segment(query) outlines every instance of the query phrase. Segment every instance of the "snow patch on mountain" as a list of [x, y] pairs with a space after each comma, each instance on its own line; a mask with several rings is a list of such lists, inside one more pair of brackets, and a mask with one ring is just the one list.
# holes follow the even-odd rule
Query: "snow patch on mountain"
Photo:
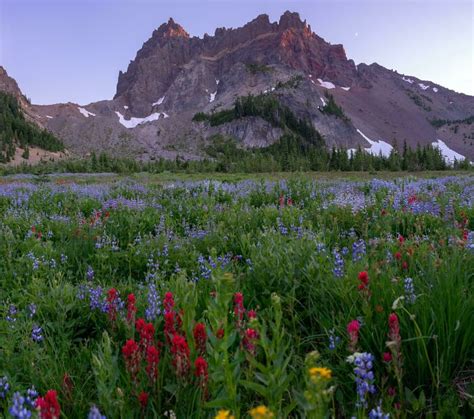
[[340, 88], [346, 91], [349, 91], [350, 89], [350, 87], [342, 87]]
[[433, 90], [436, 94], [438, 92], [438, 88], [434, 87], [433, 86]]
[[420, 86], [422, 90], [426, 90], [431, 86], [427, 85], [423, 84], [424, 83], [419, 83], [418, 85]]
[[413, 80], [404, 76], [403, 75], [402, 80], [411, 84], [415, 83], [414, 82]]
[[217, 93], [217, 91], [214, 91], [216, 92], [210, 94], [210, 97], [209, 102], [211, 103], [215, 100]]
[[115, 112], [119, 118], [119, 123], [121, 124], [125, 127], [129, 129], [137, 127], [138, 125], [153, 121], [158, 120], [161, 114], [159, 113], [153, 113], [150, 115], [144, 118], [139, 118], [133, 117], [128, 120], [124, 118], [124, 116], [119, 112], [117, 111]]
[[326, 106], [326, 103], [323, 97], [320, 97], [320, 98], [322, 102], [323, 106]]
[[331, 82], [327, 81], [323, 81], [323, 80], [318, 78], [317, 81], [321, 84], [319, 85], [327, 89], [334, 89], [336, 86]]
[[161, 105], [164, 101], [165, 100], [165, 96], [162, 97], [158, 99], [159, 100], [155, 102], [151, 105], [154, 106]]
[[51, 119], [53, 119], [53, 117], [48, 115], [46, 115], [46, 118]]
[[373, 155], [377, 155], [382, 154], [382, 156], [387, 157], [389, 156], [391, 151], [393, 148], [390, 144], [382, 140], [376, 141], [374, 141], [369, 138], [363, 133], [358, 129], [357, 128], [357, 132], [370, 144], [370, 147], [366, 148], [365, 149], [366, 152]]
[[85, 117], [88, 118], [90, 116], [95, 116], [97, 115], [93, 113], [88, 111], [84, 108], [80, 107], [78, 107], [79, 112]]
[[432, 146], [439, 149], [444, 158], [447, 163], [452, 164], [453, 164], [455, 160], [460, 161], [464, 160], [465, 156], [462, 155], [449, 148], [442, 140], [438, 139], [437, 140], [436, 142], [432, 142]]

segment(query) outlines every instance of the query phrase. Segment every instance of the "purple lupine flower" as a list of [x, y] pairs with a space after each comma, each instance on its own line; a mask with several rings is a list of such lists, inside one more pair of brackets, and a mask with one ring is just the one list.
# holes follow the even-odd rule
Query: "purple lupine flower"
[[94, 278], [95, 273], [92, 267], [90, 266], [87, 267], [86, 276], [87, 280], [92, 281]]
[[390, 418], [390, 414], [386, 414], [382, 411], [380, 403], [377, 407], [377, 408], [372, 409], [369, 413], [369, 419], [388, 419]]
[[340, 253], [337, 249], [334, 249], [332, 253], [333, 253], [334, 261], [334, 265], [333, 272], [334, 276], [338, 278], [342, 278], [344, 274], [344, 260]]
[[414, 279], [407, 277], [409, 278], [405, 278], [404, 283], [405, 297], [406, 301], [412, 304], [416, 301], [416, 297], [414, 289], [413, 280]]
[[10, 388], [7, 377], [5, 376], [2, 378], [0, 378], [0, 397], [1, 399], [5, 399], [8, 392]]
[[35, 342], [37, 343], [41, 342], [44, 338], [42, 334], [43, 332], [41, 327], [37, 325], [34, 325], [32, 329], [31, 335], [31, 339]]
[[36, 401], [39, 395], [34, 386], [32, 386], [32, 387], [28, 389], [26, 393], [25, 402], [30, 409], [35, 409], [36, 407]]
[[17, 309], [15, 305], [14, 304], [10, 304], [6, 318], [7, 321], [11, 323], [16, 322], [17, 318]]
[[37, 309], [36, 305], [33, 303], [32, 303], [27, 306], [27, 313], [29, 318], [33, 318], [33, 317], [36, 313], [36, 309]]
[[32, 415], [31, 411], [24, 405], [26, 399], [18, 392], [13, 393], [12, 404], [9, 408], [9, 412], [12, 417], [18, 419], [23, 419], [30, 418]]
[[366, 245], [364, 239], [360, 239], [353, 243], [352, 248], [352, 258], [354, 262], [361, 260], [362, 258], [366, 253]]
[[367, 402], [366, 397], [368, 393], [372, 394], [376, 392], [376, 389], [374, 383], [375, 378], [372, 370], [373, 366], [374, 356], [369, 353], [366, 352], [362, 353], [355, 353], [347, 359], [356, 366], [354, 368], [357, 396], [356, 408], [367, 407]]
[[148, 305], [145, 311], [145, 316], [148, 321], [152, 321], [156, 319], [161, 313], [161, 302], [160, 297], [156, 289], [156, 285], [152, 282], [150, 282], [148, 288], [148, 292], [147, 299]]
[[104, 312], [107, 310], [107, 304], [104, 300], [103, 291], [101, 287], [100, 286], [96, 288], [90, 287], [89, 289], [89, 293], [90, 309], [92, 310], [96, 310], [98, 309]]
[[92, 406], [88, 414], [88, 419], [106, 419], [106, 416], [101, 414], [100, 410], [94, 405], [95, 406]]
[[335, 350], [338, 344], [340, 343], [341, 339], [340, 337], [335, 335], [335, 330], [333, 329], [332, 328], [329, 332], [329, 349], [331, 350]]

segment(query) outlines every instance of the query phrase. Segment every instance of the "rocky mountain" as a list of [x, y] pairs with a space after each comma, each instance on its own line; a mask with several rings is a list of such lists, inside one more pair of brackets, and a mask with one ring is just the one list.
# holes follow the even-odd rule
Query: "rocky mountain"
[[[81, 106], [72, 103], [42, 106], [22, 102], [31, 117], [60, 137], [72, 152], [81, 155], [94, 151], [103, 151], [120, 156], [132, 156], [147, 160], [159, 157], [196, 159], [204, 157], [204, 146], [213, 135], [219, 134], [234, 138], [244, 147], [265, 147], [279, 140], [284, 130], [259, 116], [240, 117], [220, 124], [192, 120], [197, 113], [214, 114], [233, 107], [238, 98], [248, 95], [269, 95], [290, 109], [296, 117], [309, 121], [323, 137], [328, 147], [339, 146], [351, 149], [362, 147], [373, 153], [389, 153], [393, 146], [402, 147], [404, 142], [411, 146], [434, 144], [442, 149], [447, 158], [465, 156], [474, 161], [474, 97], [458, 93], [431, 82], [389, 70], [377, 64], [355, 64], [346, 54], [342, 45], [332, 45], [314, 33], [309, 25], [297, 13], [285, 12], [277, 22], [270, 22], [268, 15], [261, 15], [241, 28], [232, 29], [218, 28], [212, 36], [192, 37], [172, 19], [155, 30], [130, 63], [126, 71], [119, 73], [115, 98]], [[0, 90], [20, 91], [14, 83], [6, 81], [6, 72], [2, 69], [0, 73]], [[331, 112], [333, 105], [341, 110], [341, 114]]]

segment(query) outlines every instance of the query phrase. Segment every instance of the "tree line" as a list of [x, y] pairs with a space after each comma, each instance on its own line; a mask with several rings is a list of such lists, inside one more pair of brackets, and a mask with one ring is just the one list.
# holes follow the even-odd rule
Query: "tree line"
[[56, 137], [48, 131], [40, 128], [31, 122], [27, 121], [16, 98], [11, 94], [0, 92], [0, 163], [7, 163], [14, 157], [17, 146], [24, 149], [23, 157], [28, 159], [29, 150], [29, 146], [36, 146], [49, 151], [64, 151], [64, 144]]

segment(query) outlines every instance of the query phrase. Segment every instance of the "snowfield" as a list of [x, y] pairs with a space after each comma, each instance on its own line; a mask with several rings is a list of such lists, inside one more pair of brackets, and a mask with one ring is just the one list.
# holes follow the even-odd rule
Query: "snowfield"
[[323, 80], [318, 78], [317, 81], [321, 84], [319, 85], [327, 89], [334, 89], [336, 86], [331, 82], [327, 81], [323, 81]]
[[153, 103], [152, 106], [154, 106], [161, 105], [165, 99], [165, 96], [164, 96], [159, 99], [158, 100], [158, 101]]
[[369, 142], [370, 146], [371, 147], [365, 148], [366, 152], [373, 155], [377, 155], [382, 154], [382, 156], [387, 157], [389, 156], [391, 151], [393, 148], [390, 144], [382, 140], [376, 141], [374, 141], [370, 139], [363, 133], [358, 129], [357, 130], [357, 131], [365, 140]]
[[210, 97], [209, 102], [211, 103], [215, 100], [217, 93], [217, 91], [214, 91], [216, 92], [210, 94]]
[[437, 140], [437, 141], [432, 143], [432, 146], [439, 149], [441, 152], [446, 162], [450, 164], [453, 164], [455, 160], [460, 161], [464, 160], [465, 156], [462, 155], [449, 148], [442, 140], [438, 139]]
[[84, 108], [80, 107], [78, 107], [79, 112], [85, 117], [88, 118], [90, 116], [95, 116], [97, 115], [93, 113], [88, 111]]
[[154, 113], [144, 118], [140, 118], [132, 117], [132, 118], [128, 120], [124, 118], [124, 116], [119, 112], [117, 111], [115, 112], [119, 118], [119, 123], [123, 125], [125, 127], [131, 129], [129, 128], [134, 128], [141, 124], [142, 124], [153, 121], [158, 120], [161, 114], [159, 113]]

